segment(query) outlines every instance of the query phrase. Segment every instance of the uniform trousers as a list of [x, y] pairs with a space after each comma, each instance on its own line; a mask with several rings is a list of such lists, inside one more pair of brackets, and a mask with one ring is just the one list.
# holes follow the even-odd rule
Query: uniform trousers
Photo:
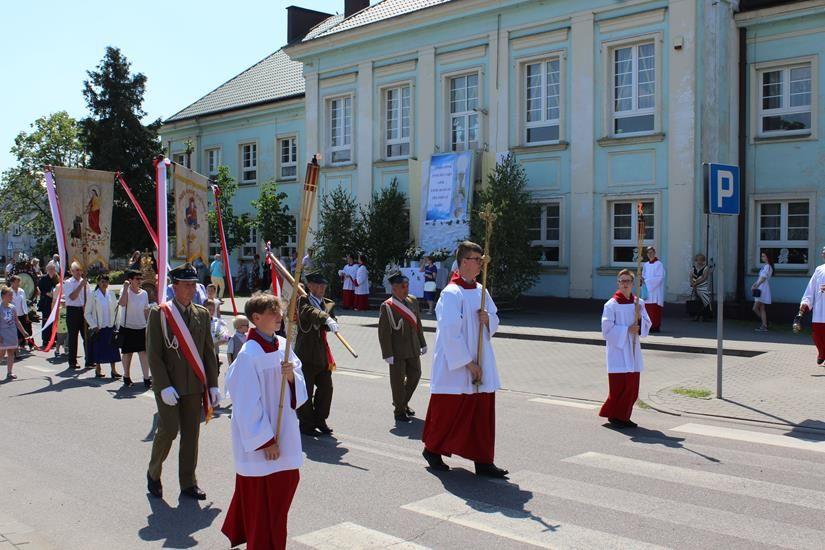
[[300, 424], [303, 428], [310, 429], [324, 422], [329, 417], [333, 392], [332, 373], [324, 366], [304, 364], [302, 366], [307, 392], [307, 400], [297, 411]]
[[162, 466], [169, 453], [173, 442], [179, 431], [181, 435], [179, 450], [179, 479], [181, 490], [197, 485], [195, 471], [197, 466], [199, 431], [202, 415], [202, 394], [181, 395], [176, 406], [169, 406], [162, 401], [160, 394], [156, 392], [155, 397], [158, 409], [158, 420], [157, 429], [154, 437], [148, 471], [149, 476], [155, 480], [160, 480], [162, 472]]
[[69, 365], [73, 367], [77, 366], [78, 342], [78, 334], [82, 338], [84, 350], [85, 366], [91, 366], [88, 348], [88, 343], [86, 337], [87, 327], [82, 306], [66, 306], [66, 313], [67, 333], [68, 339]]
[[626, 421], [630, 419], [633, 407], [638, 398], [640, 379], [640, 372], [630, 372], [628, 373], [609, 373], [609, 394], [607, 399], [600, 410], [599, 416], [609, 418], [615, 418], [619, 420]]
[[416, 389], [421, 376], [420, 356], [401, 359], [395, 357], [393, 364], [389, 365], [390, 375], [390, 381], [392, 393], [394, 410], [395, 414], [398, 415], [405, 413], [407, 409], [409, 401]]
[[825, 359], [825, 323], [812, 323], [812, 337], [815, 344], [817, 348], [818, 355], [817, 359], [821, 360]]

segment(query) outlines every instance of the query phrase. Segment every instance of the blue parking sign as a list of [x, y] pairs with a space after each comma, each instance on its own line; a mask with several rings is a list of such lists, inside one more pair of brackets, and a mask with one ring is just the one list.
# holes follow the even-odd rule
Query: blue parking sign
[[731, 215], [738, 215], [740, 211], [739, 196], [740, 198], [740, 189], [739, 166], [709, 163], [708, 192], [708, 210], [710, 214]]

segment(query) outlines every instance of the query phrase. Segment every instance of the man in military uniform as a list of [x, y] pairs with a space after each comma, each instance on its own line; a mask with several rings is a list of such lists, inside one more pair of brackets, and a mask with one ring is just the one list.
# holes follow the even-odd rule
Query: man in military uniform
[[380, 309], [378, 331], [382, 357], [389, 364], [395, 421], [409, 423], [415, 413], [408, 405], [420, 379], [421, 373], [420, 356], [425, 354], [427, 349], [420, 318], [420, 312], [417, 299], [409, 294], [409, 279], [396, 270], [387, 277], [392, 287], [392, 296], [383, 303]]
[[[196, 366], [188, 363], [181, 348], [183, 344], [176, 337], [160, 306], [155, 306], [150, 310], [146, 331], [148, 360], [153, 379], [153, 388], [158, 409], [158, 422], [147, 475], [149, 493], [158, 498], [162, 498], [161, 472], [163, 463], [179, 430], [181, 434], [179, 457], [179, 479], [183, 494], [202, 501], [207, 496], [198, 486], [195, 473], [197, 461], [199, 429], [203, 411], [204, 387], [195, 370]], [[218, 386], [218, 367], [210, 330], [210, 316], [206, 308], [193, 303], [197, 280], [197, 271], [189, 264], [185, 264], [170, 271], [174, 296], [169, 306], [177, 309], [186, 326], [180, 330], [188, 329], [195, 347], [192, 352], [201, 358], [204, 368], [211, 407], [217, 406], [221, 398]]]
[[306, 276], [307, 285], [309, 292], [306, 297], [300, 297], [297, 304], [298, 318], [298, 328], [295, 346], [295, 353], [301, 361], [307, 389], [308, 400], [299, 408], [298, 413], [301, 433], [307, 436], [328, 435], [334, 431], [325, 423], [330, 411], [333, 389], [331, 373], [335, 366], [327, 341], [327, 332], [338, 332], [338, 325], [332, 311], [335, 305], [333, 301], [324, 297], [328, 281], [320, 271], [309, 271]]

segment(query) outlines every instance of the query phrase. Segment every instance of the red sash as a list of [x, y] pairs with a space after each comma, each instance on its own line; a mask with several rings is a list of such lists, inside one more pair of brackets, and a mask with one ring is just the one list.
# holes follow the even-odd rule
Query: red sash
[[407, 321], [413, 331], [417, 331], [418, 327], [417, 319], [414, 313], [402, 302], [393, 297], [391, 297], [384, 301], [384, 304]]
[[197, 351], [197, 347], [195, 344], [190, 331], [177, 308], [169, 302], [162, 302], [159, 306], [166, 322], [171, 328], [180, 350], [196, 376], [201, 382], [203, 386], [203, 406], [206, 422], [210, 421], [212, 414], [212, 408], [210, 402], [208, 385], [206, 380], [205, 367], [202, 360]]

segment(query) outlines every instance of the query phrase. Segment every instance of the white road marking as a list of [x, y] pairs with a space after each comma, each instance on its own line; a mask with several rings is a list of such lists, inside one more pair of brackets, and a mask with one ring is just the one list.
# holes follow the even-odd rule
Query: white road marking
[[579, 402], [571, 401], [560, 400], [545, 398], [533, 398], [528, 401], [538, 403], [562, 406], [574, 408], [594, 410], [598, 407], [596, 405]]
[[48, 368], [31, 365], [29, 365], [19, 364], [19, 366], [39, 372], [46, 373], [53, 373], [57, 372], [57, 370]]
[[574, 525], [569, 523], [563, 524], [553, 519], [536, 516], [527, 511], [510, 509], [489, 504], [465, 499], [448, 493], [441, 494], [402, 506], [403, 509], [471, 528], [522, 543], [545, 548], [603, 549], [607, 548], [658, 549], [662, 547], [635, 540]]
[[728, 439], [739, 441], [783, 447], [825, 453], [825, 440], [812, 437], [804, 438], [799, 435], [790, 436], [707, 425], [690, 423], [670, 429], [670, 431]]
[[[647, 495], [528, 471], [510, 475], [510, 483], [515, 483], [524, 490], [610, 510], [619, 510], [642, 517], [703, 530], [785, 548], [808, 548], [815, 550], [825, 548], [825, 532], [779, 522]], [[793, 538], [787, 535], [792, 532]]]
[[628, 475], [635, 475], [688, 486], [699, 487], [728, 493], [821, 510], [825, 510], [825, 493], [804, 488], [716, 473], [697, 470], [593, 452], [588, 452], [564, 459], [564, 462], [599, 468]]
[[390, 548], [401, 550], [426, 550], [426, 547], [350, 522], [345, 522], [337, 525], [311, 532], [294, 538], [299, 543], [321, 550], [346, 550]]
[[369, 379], [379, 379], [383, 376], [377, 375], [367, 374], [356, 372], [337, 369], [335, 372], [336, 374], [360, 378]]

